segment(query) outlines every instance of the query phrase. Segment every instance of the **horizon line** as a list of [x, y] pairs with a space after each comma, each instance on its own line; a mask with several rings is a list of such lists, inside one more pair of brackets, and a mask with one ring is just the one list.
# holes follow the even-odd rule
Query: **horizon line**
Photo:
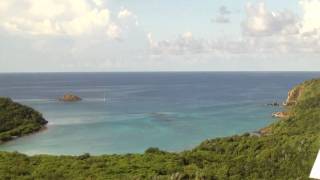
[[245, 72], [251, 73], [249, 72], [256, 73], [300, 73], [298, 72], [320, 73], [320, 70], [315, 71], [305, 70], [306, 71], [300, 70], [267, 70], [263, 71], [247, 70], [231, 71], [227, 70], [219, 71], [221, 70], [207, 71], [198, 71], [186, 70], [178, 71], [180, 70], [172, 71], [169, 70], [165, 71], [166, 70], [162, 71], [161, 70], [159, 71], [30, 71], [20, 72], [16, 71], [8, 72], [0, 72], [0, 74], [49, 74], [68, 73], [70, 74], [75, 73], [189, 73], [216, 73], [226, 73], [224, 72], [230, 73], [234, 72], [235, 73], [247, 73]]

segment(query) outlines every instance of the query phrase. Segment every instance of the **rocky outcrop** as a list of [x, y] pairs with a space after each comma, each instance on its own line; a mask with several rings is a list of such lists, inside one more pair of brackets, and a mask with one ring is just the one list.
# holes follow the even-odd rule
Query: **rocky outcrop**
[[280, 118], [285, 118], [289, 117], [289, 113], [285, 112], [276, 112], [272, 114], [273, 117]]
[[71, 94], [67, 93], [69, 94], [65, 94], [63, 97], [59, 98], [60, 101], [67, 102], [75, 102], [83, 100], [78, 96]]
[[281, 105], [277, 102], [274, 102], [266, 104], [268, 106], [272, 106], [277, 107], [275, 106], [279, 106]]
[[303, 91], [303, 87], [301, 86], [299, 86], [289, 91], [288, 94], [287, 100], [282, 104], [285, 106], [292, 106], [296, 104], [298, 99], [301, 95]]
[[[283, 102], [283, 106], [292, 106], [297, 105], [295, 104], [299, 101], [298, 100], [303, 92], [303, 86], [298, 86], [288, 92], [288, 96], [285, 102]], [[289, 117], [289, 113], [287, 112], [276, 112], [272, 114], [272, 117], [279, 118], [284, 119], [282, 118], [287, 118]]]
[[261, 136], [263, 136], [271, 134], [271, 128], [270, 127], [267, 127], [260, 129], [259, 132]]

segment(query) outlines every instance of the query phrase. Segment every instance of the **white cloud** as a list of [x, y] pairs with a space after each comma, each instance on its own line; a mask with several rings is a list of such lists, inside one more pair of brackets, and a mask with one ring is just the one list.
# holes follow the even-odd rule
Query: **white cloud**
[[9, 6], [8, 1], [0, 1], [0, 15], [6, 13], [6, 12], [8, 9], [8, 4]]
[[320, 53], [320, 24], [319, 20], [320, 16], [320, 0], [300, 0], [300, 4], [303, 11], [302, 17], [298, 17], [298, 16], [289, 11], [269, 11], [264, 3], [259, 3], [254, 5], [248, 4], [246, 8], [247, 14], [247, 18], [243, 24], [243, 31], [245, 35], [250, 36], [254, 42], [259, 42], [258, 47], [274, 52], [291, 53]]
[[[103, 32], [107, 31], [106, 35], [110, 35], [113, 38], [119, 35], [119, 28], [112, 19], [109, 8], [103, 7], [103, 2], [100, 0], [46, 0], [12, 0], [10, 1], [0, 1], [0, 27], [1, 27], [10, 32], [38, 35], [58, 35], [77, 36], [99, 32]], [[126, 9], [126, 13], [122, 12], [122, 16], [127, 15], [130, 11]]]
[[103, 1], [101, 0], [93, 0], [94, 4], [99, 7], [101, 7], [103, 5]]
[[121, 22], [125, 22], [129, 24], [131, 24], [127, 22], [129, 21], [132, 22], [134, 22], [135, 27], [136, 26], [139, 26], [138, 18], [137, 15], [136, 15], [132, 12], [129, 10], [125, 8], [120, 8], [122, 9], [118, 12], [117, 16], [120, 21], [121, 19]]
[[190, 32], [185, 32], [177, 37], [176, 39], [172, 40], [155, 41], [150, 32], [148, 35], [149, 44], [152, 52], [155, 54], [172, 54], [176, 55], [187, 54], [194, 54], [201, 53], [206, 50], [207, 46], [208, 46], [204, 40], [194, 38], [192, 33]]
[[268, 11], [266, 7], [265, 3], [261, 2], [262, 3], [254, 4], [248, 3], [246, 7], [246, 11], [247, 17], [243, 24], [243, 31], [246, 35], [253, 36], [268, 36], [277, 34], [282, 33], [288, 33], [293, 34], [298, 33], [299, 29], [298, 24], [298, 17], [290, 11], [278, 11], [280, 12], [272, 11]]
[[120, 39], [121, 30], [117, 25], [113, 24], [109, 25], [109, 26], [106, 33], [107, 33], [108, 36], [113, 39]]
[[303, 17], [302, 26], [302, 32], [312, 32], [316, 30], [318, 31], [320, 28], [320, 1], [318, 0], [301, 0], [300, 3], [302, 7], [304, 13]]
[[119, 19], [126, 18], [134, 15], [133, 14], [133, 13], [127, 9], [121, 9], [123, 10], [119, 11], [118, 16]]
[[147, 38], [150, 45], [153, 46], [154, 45], [154, 41], [153, 38], [152, 33], [149, 32], [147, 35]]
[[[157, 39], [150, 33], [146, 35], [145, 30], [138, 26], [137, 16], [129, 9], [118, 7], [120, 11], [111, 12], [102, 0], [0, 0], [0, 52], [9, 52], [0, 54], [0, 70], [4, 71], [17, 70], [15, 71], [27, 70], [26, 64], [35, 64], [31, 68], [43, 71], [50, 70], [58, 70], [61, 65], [66, 67], [65, 71], [113, 70], [117, 69], [124, 70], [137, 69], [141, 70], [152, 69], [168, 70], [166, 68], [195, 70], [199, 69], [214, 70], [228, 69], [237, 70], [246, 63], [246, 69], [259, 66], [259, 62], [263, 61], [261, 68], [265, 65], [281, 70], [286, 69], [288, 65], [303, 69], [305, 64], [312, 65], [312, 69], [319, 69], [318, 55], [320, 51], [320, 0], [299, 0], [303, 11], [301, 17], [287, 10], [269, 10], [264, 3], [258, 3], [245, 6], [246, 16], [239, 28], [244, 32], [237, 38], [228, 35], [229, 30], [221, 33], [225, 35], [219, 38], [215, 33], [214, 39], [208, 39], [206, 33], [199, 37], [195, 28], [193, 32], [183, 32], [172, 39]], [[220, 7], [212, 21], [223, 23], [229, 22], [231, 17], [237, 16], [236, 11], [232, 12], [227, 7]], [[305, 57], [312, 56], [313, 63], [304, 63]], [[222, 26], [214, 32], [222, 32], [226, 27]], [[285, 58], [274, 58], [273, 55], [278, 55]], [[164, 37], [162, 35], [153, 34], [157, 37]], [[227, 27], [234, 27], [234, 23]], [[235, 28], [232, 32], [237, 33]], [[231, 21], [236, 22], [236, 18]], [[108, 41], [114, 39], [118, 41]], [[296, 53], [301, 53], [299, 57]]]
[[[320, 53], [320, 0], [299, 0], [303, 11], [303, 16], [301, 17], [287, 10], [283, 11], [271, 11], [267, 9], [265, 3], [262, 2], [254, 4], [248, 3], [245, 8], [246, 12], [246, 17], [241, 25], [243, 33], [243, 35], [237, 39], [231, 39], [225, 37], [218, 39], [205, 40], [193, 37], [190, 32], [190, 38], [186, 38], [182, 35], [175, 39], [171, 40], [164, 40], [156, 41], [149, 38], [150, 48], [154, 54], [179, 55], [196, 53], [225, 54], [259, 54], [278, 53], [282, 54], [295, 53], [300, 53], [315, 54]], [[223, 14], [227, 14], [227, 10], [223, 8], [222, 10]]]
[[186, 32], [182, 34], [182, 38], [186, 40], [191, 40], [193, 38], [193, 34], [190, 32]]

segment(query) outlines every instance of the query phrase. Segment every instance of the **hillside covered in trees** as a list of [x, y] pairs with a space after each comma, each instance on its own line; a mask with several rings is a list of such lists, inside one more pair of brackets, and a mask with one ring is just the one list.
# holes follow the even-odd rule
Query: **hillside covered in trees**
[[[0, 179], [307, 179], [316, 156], [317, 151], [320, 147], [320, 79], [307, 81], [297, 86], [289, 99], [291, 103], [286, 109], [288, 117], [279, 120], [269, 126], [264, 128], [260, 131], [262, 135], [254, 135], [247, 133], [230, 137], [207, 140], [192, 150], [177, 153], [173, 153], [162, 151], [156, 148], [150, 148], [143, 154], [110, 155], [94, 156], [87, 154], [79, 156], [59, 156], [43, 155], [29, 156], [18, 153], [0, 152]], [[19, 117], [25, 117], [23, 111], [18, 111], [22, 114], [16, 117], [13, 112], [16, 108], [7, 108], [0, 111], [2, 114], [7, 112], [6, 117], [13, 120], [12, 124], [8, 123], [8, 119], [5, 121], [8, 125], [1, 127], [0, 134], [8, 132], [16, 125], [20, 127], [28, 126], [28, 123], [15, 123]], [[26, 116], [30, 119], [39, 120], [39, 114], [35, 113], [32, 117]]]
[[36, 111], [31, 108], [12, 101], [11, 99], [7, 98], [0, 98], [0, 144], [3, 142], [11, 140], [17, 137], [19, 137], [38, 131], [42, 128], [43, 128], [46, 123], [47, 125], [47, 122], [42, 116], [39, 112]]

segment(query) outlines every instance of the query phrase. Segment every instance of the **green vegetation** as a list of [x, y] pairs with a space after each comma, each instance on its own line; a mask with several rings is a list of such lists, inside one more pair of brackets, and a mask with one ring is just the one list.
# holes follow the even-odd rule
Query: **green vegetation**
[[41, 129], [47, 122], [42, 116], [39, 112], [36, 111], [29, 107], [13, 102], [11, 99], [7, 98], [0, 98], [0, 143], [3, 142], [13, 139], [15, 137], [20, 137], [37, 131]]
[[310, 80], [298, 86], [303, 89], [302, 93], [296, 97], [296, 105], [289, 107], [290, 117], [276, 122], [268, 127], [268, 133], [261, 136], [253, 136], [248, 133], [241, 135], [231, 137], [206, 140], [197, 147], [190, 151], [186, 151], [178, 153], [171, 153], [162, 151], [157, 148], [150, 148], [143, 154], [90, 156], [90, 154], [86, 154], [79, 156], [56, 156], [44, 155], [28, 156], [18, 153], [0, 152], [0, 179], [116, 179], [286, 179], [307, 179], [316, 156], [317, 151], [320, 147], [320, 80]]

